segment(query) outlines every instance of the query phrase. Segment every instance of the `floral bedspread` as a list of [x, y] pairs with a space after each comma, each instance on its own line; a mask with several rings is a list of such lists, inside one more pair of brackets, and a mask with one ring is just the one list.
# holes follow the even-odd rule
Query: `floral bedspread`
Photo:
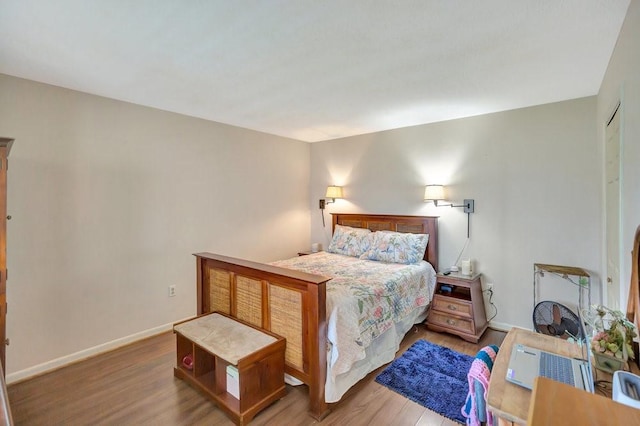
[[365, 349], [373, 340], [417, 308], [427, 306], [431, 299], [435, 282], [435, 271], [425, 260], [418, 264], [408, 265], [363, 260], [353, 257], [322, 252], [274, 262], [276, 266], [332, 277], [327, 284], [327, 305], [328, 339], [332, 345], [330, 357], [330, 370], [333, 377], [348, 371], [355, 362], [365, 357]]

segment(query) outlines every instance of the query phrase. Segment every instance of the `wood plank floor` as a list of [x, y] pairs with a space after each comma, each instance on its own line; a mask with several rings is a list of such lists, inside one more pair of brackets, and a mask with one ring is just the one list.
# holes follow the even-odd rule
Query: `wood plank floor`
[[[14, 422], [20, 425], [234, 425], [211, 401], [172, 375], [175, 358], [175, 337], [170, 331], [74, 364], [26, 381], [10, 385], [8, 391]], [[288, 387], [288, 394], [256, 416], [251, 425], [448, 425], [455, 423], [411, 401], [375, 382], [374, 378], [384, 367], [370, 374], [347, 393], [340, 402], [332, 405], [332, 412], [320, 423], [307, 414], [307, 390], [305, 386]], [[472, 344], [450, 335], [430, 332], [423, 325], [414, 327], [403, 340], [399, 355], [419, 338], [472, 355], [485, 345], [502, 343], [505, 333], [488, 329], [478, 344]]]

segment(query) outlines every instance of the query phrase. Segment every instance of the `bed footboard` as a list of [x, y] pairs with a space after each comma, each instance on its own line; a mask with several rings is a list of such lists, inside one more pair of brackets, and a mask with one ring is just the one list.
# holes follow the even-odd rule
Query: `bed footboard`
[[309, 411], [313, 417], [320, 420], [329, 412], [325, 399], [326, 361], [326, 283], [330, 278], [210, 253], [197, 253], [197, 304], [198, 314], [216, 311], [222, 312], [250, 323], [286, 338], [285, 371], [308, 385], [310, 398]]

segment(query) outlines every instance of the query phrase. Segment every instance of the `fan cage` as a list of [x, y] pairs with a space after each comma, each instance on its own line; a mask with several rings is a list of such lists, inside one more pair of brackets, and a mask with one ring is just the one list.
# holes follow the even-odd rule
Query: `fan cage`
[[571, 339], [581, 340], [584, 338], [583, 329], [580, 325], [580, 319], [571, 309], [555, 301], [541, 301], [535, 307], [533, 311], [533, 322], [535, 331], [539, 333], [564, 339]]

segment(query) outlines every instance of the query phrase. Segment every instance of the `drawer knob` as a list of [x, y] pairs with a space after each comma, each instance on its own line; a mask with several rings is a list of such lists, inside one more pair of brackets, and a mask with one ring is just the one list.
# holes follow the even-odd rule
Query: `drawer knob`
[[450, 325], [456, 325], [456, 321], [452, 319], [447, 319], [447, 323]]
[[448, 307], [449, 309], [454, 311], [458, 309], [457, 308], [456, 305], [449, 304]]

